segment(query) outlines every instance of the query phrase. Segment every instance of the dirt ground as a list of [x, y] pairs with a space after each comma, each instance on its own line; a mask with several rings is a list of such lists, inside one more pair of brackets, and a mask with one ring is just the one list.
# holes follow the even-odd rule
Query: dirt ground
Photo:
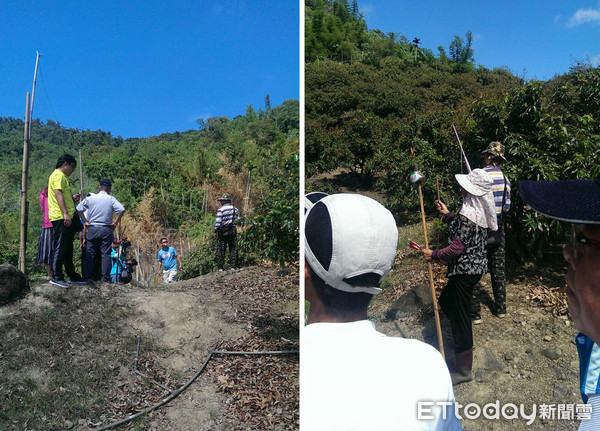
[[[273, 268], [267, 269], [255, 267], [234, 271], [216, 272], [199, 278], [170, 285], [167, 291], [160, 291], [148, 297], [133, 291], [130, 296], [142, 313], [129, 324], [142, 333], [150, 333], [159, 343], [168, 347], [158, 364], [170, 368], [176, 373], [190, 374], [203, 362], [211, 348], [220, 348], [228, 341], [251, 338], [251, 330], [259, 313], [244, 313], [244, 310], [262, 309], [264, 313], [278, 318], [284, 316], [295, 316], [296, 326], [295, 340], [291, 340], [282, 336], [284, 345], [298, 348], [297, 317], [297, 277], [289, 269], [282, 272]], [[180, 396], [165, 408], [165, 414], [159, 415], [152, 421], [150, 429], [162, 430], [167, 429], [187, 431], [247, 429], [262, 429], [240, 424], [240, 418], [232, 418], [232, 411], [225, 408], [233, 402], [228, 396], [217, 388], [211, 378], [215, 374], [210, 371], [203, 375]], [[242, 366], [260, 366], [261, 358], [248, 356], [240, 360], [249, 363]], [[289, 415], [297, 420], [297, 395], [291, 403], [283, 404], [284, 408], [296, 409]], [[276, 419], [270, 429], [297, 429], [294, 423], [277, 425]], [[209, 364], [212, 369], [224, 360], [215, 358]], [[269, 289], [278, 290], [282, 295], [276, 296], [269, 293]], [[262, 289], [263, 298], [252, 295]], [[280, 340], [272, 340], [273, 351]], [[250, 348], [245, 351], [255, 351], [268, 350]], [[294, 332], [285, 335], [293, 339]], [[298, 355], [292, 355], [296, 363]], [[272, 376], [276, 384], [278, 376]], [[228, 364], [233, 372], [235, 367]]]
[[[293, 267], [255, 266], [241, 269], [212, 273], [195, 279], [151, 287], [103, 284], [63, 290], [46, 282], [32, 284], [32, 291], [23, 299], [0, 309], [0, 322], [5, 332], [0, 338], [0, 399], [10, 400], [10, 411], [0, 412], [0, 429], [26, 430], [41, 429], [92, 430], [111, 424], [156, 404], [187, 383], [207, 364], [205, 370], [183, 391], [169, 403], [117, 429], [144, 430], [292, 430], [298, 428], [298, 269]], [[240, 352], [285, 352], [281, 354], [234, 355], [214, 353], [207, 362], [211, 349]], [[63, 406], [56, 392], [68, 394], [72, 404]], [[45, 378], [32, 379], [32, 369]], [[136, 361], [138, 370], [147, 377], [134, 373]]]
[[[578, 362], [574, 338], [577, 332], [568, 316], [554, 317], [551, 307], [543, 308], [538, 302], [531, 300], [531, 288], [548, 287], [561, 281], [547, 272], [546, 277], [516, 276], [507, 285], [507, 317], [500, 319], [492, 315], [487, 304], [491, 303], [491, 284], [488, 274], [483, 278], [482, 301], [482, 323], [474, 326], [474, 380], [454, 387], [456, 400], [463, 406], [474, 402], [482, 409], [486, 404], [499, 402], [500, 408], [510, 403], [519, 407], [522, 403], [527, 419], [520, 415], [511, 419], [486, 419], [482, 414], [470, 420], [461, 409], [462, 426], [466, 431], [487, 430], [499, 431], [536, 430], [577, 430], [580, 421], [573, 419], [559, 419], [560, 405], [574, 405], [582, 403], [578, 387]], [[388, 335], [419, 339], [437, 347], [437, 334], [431, 305], [421, 309], [416, 306], [412, 314], [405, 306], [395, 317], [389, 317], [389, 300], [375, 305], [375, 322], [377, 329]], [[449, 322], [442, 313], [441, 320], [444, 347], [447, 361], [452, 359], [452, 339]], [[542, 404], [552, 406], [554, 419], [541, 417]], [[416, 290], [431, 303], [428, 284], [422, 283]], [[535, 403], [537, 410], [532, 423], [528, 425]], [[444, 286], [440, 275], [435, 286]], [[476, 410], [471, 410], [469, 416], [477, 416]], [[512, 417], [512, 410], [507, 410], [507, 415]]]

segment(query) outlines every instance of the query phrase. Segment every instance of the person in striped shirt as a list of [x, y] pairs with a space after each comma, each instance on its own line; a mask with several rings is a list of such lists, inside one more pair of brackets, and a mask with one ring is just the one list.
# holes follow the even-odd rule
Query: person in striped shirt
[[231, 269], [237, 268], [237, 250], [236, 239], [237, 233], [236, 222], [239, 218], [239, 210], [232, 205], [231, 200], [231, 195], [225, 192], [218, 200], [221, 206], [218, 209], [215, 223], [214, 236], [217, 240], [216, 262], [218, 270], [222, 271], [224, 268], [226, 248], [229, 248], [229, 259]]
[[[504, 154], [505, 146], [499, 142], [493, 140], [482, 153], [484, 160], [484, 169], [493, 179], [492, 188], [498, 221], [498, 231], [489, 233], [487, 249], [488, 266], [491, 278], [494, 301], [490, 311], [498, 318], [504, 318], [506, 314], [505, 259], [505, 235], [503, 227], [503, 216], [510, 208], [510, 198], [511, 184], [500, 169], [500, 165], [506, 161]], [[473, 290], [473, 298], [471, 310], [471, 317], [474, 324], [481, 324], [480, 305], [479, 297], [482, 283], [478, 283]]]

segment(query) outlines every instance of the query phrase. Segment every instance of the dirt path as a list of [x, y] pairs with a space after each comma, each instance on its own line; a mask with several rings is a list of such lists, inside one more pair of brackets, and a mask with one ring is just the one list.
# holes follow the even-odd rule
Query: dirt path
[[[252, 331], [257, 325], [260, 316], [271, 316], [275, 319], [297, 315], [297, 278], [288, 270], [282, 272], [275, 268], [264, 268], [254, 267], [236, 271], [217, 272], [195, 279], [172, 284], [149, 295], [142, 295], [138, 292], [131, 292], [129, 298], [141, 312], [130, 324], [138, 331], [149, 336], [158, 344], [166, 347], [157, 362], [157, 366], [169, 369], [171, 374], [189, 376], [194, 374], [205, 360], [211, 348], [230, 345], [237, 340], [253, 340]], [[237, 360], [246, 368], [255, 366], [266, 375], [270, 373], [268, 369], [261, 370], [262, 359], [258, 357], [214, 357], [209, 363], [207, 370], [180, 396], [166, 406], [162, 414], [156, 415], [150, 425], [150, 429], [202, 430], [261, 429], [243, 424], [243, 418], [235, 417], [235, 404], [237, 386], [226, 393], [214, 382], [228, 381], [232, 378], [226, 370], [235, 373], [236, 367], [231, 361]], [[280, 424], [275, 417], [271, 429], [294, 429], [294, 423]], [[292, 404], [281, 404], [279, 408], [294, 410], [297, 421], [297, 407], [292, 399]], [[253, 398], [265, 399], [258, 384]], [[247, 391], [248, 399], [242, 401], [247, 405], [253, 403], [252, 392]], [[261, 409], [267, 414], [272, 414], [264, 403]], [[274, 351], [279, 340], [275, 339], [270, 344]], [[276, 386], [279, 376], [274, 375], [270, 378]], [[250, 346], [246, 349], [231, 350], [261, 351]], [[248, 343], [238, 341], [240, 348]], [[282, 336], [288, 344], [293, 342]], [[266, 299], [261, 302], [260, 293]], [[273, 295], [278, 290], [282, 295]], [[288, 416], [294, 417], [293, 410]]]
[[[233, 271], [217, 272], [190, 280], [145, 288], [127, 285], [74, 286], [67, 290], [43, 282], [33, 283], [31, 292], [23, 299], [0, 309], [0, 399], [4, 400], [0, 415], [0, 429], [90, 430], [109, 425], [154, 405], [169, 396], [168, 389], [177, 390], [195, 376], [209, 357], [210, 349], [251, 352], [286, 351], [286, 355], [212, 355], [205, 369], [185, 390], [167, 404], [118, 428], [134, 430], [209, 430], [213, 431], [268, 430], [293, 430], [298, 428], [298, 268], [255, 266]], [[139, 371], [149, 377], [144, 378], [133, 371], [136, 358]]]
[[[154, 368], [165, 370], [169, 373], [188, 377], [194, 374], [207, 357], [209, 351], [218, 341], [226, 339], [237, 339], [244, 334], [243, 324], [234, 322], [228, 316], [234, 315], [234, 309], [217, 294], [204, 289], [189, 289], [189, 283], [175, 283], [162, 290], [147, 292], [131, 291], [125, 296], [138, 310], [133, 319], [128, 323], [134, 331], [142, 336], [141, 351], [143, 357], [146, 338], [154, 343], [165, 347]], [[151, 429], [203, 430], [231, 429], [231, 425], [223, 413], [224, 397], [217, 392], [209, 378], [201, 375], [186, 391], [172, 402], [165, 406], [160, 414], [156, 414], [151, 423]]]
[[[531, 425], [526, 424], [530, 420], [520, 416], [511, 420], [499, 419], [487, 419], [481, 415], [476, 419], [469, 419], [463, 415], [462, 425], [466, 431], [486, 430], [505, 431], [545, 429], [543, 430], [576, 430], [580, 422], [573, 419], [559, 419], [559, 405], [565, 405], [582, 403], [578, 388], [578, 365], [576, 349], [573, 339], [577, 332], [568, 318], [558, 318], [526, 297], [532, 284], [518, 278], [507, 285], [508, 316], [502, 320], [494, 317], [486, 306], [482, 305], [482, 324], [474, 326], [474, 380], [454, 387], [457, 402], [464, 406], [470, 403], [477, 403], [481, 409], [485, 404], [499, 402], [501, 407], [509, 403], [518, 405], [523, 404], [528, 418], [532, 413], [533, 404], [537, 404], [537, 413]], [[398, 313], [401, 317], [391, 319], [380, 313], [375, 322], [378, 329], [388, 335], [420, 339], [437, 347], [437, 336], [432, 310], [429, 306], [425, 312], [421, 311], [408, 316]], [[443, 341], [447, 357], [452, 357], [452, 339], [448, 320], [442, 316]], [[541, 403], [554, 407], [554, 420], [540, 417]], [[488, 274], [484, 279], [486, 292], [491, 292]], [[428, 293], [426, 285], [420, 285], [425, 297]], [[476, 416], [476, 410], [472, 410], [471, 415]], [[511, 416], [511, 410], [506, 413]]]

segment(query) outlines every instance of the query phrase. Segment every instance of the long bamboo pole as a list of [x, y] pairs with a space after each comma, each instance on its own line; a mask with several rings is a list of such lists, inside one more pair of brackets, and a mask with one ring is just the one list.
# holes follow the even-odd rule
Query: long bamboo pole
[[26, 108], [24, 134], [23, 164], [22, 171], [21, 198], [21, 214], [20, 237], [19, 262], [19, 270], [25, 274], [26, 274], [26, 253], [27, 231], [28, 209], [27, 193], [28, 185], [29, 143], [30, 145], [30, 129], [29, 125], [30, 121], [30, 95], [29, 91], [26, 95]]
[[79, 149], [79, 173], [80, 187], [80, 191], [81, 199], [83, 199], [83, 189], [84, 185], [83, 185], [82, 166], [82, 156], [81, 149]]
[[32, 89], [30, 107], [30, 121], [28, 126], [29, 132], [29, 136], [31, 136], [31, 131], [32, 125], [31, 123], [34, 104], [35, 98], [35, 93], [37, 80], [37, 76], [39, 61], [40, 56], [42, 56], [36, 50], [36, 62], [35, 66], [33, 82]]
[[455, 133], [460, 149], [462, 155], [468, 172], [469, 173], [471, 172], [471, 168], [463, 148], [456, 128], [454, 124], [452, 122], [452, 127]]
[[[430, 286], [434, 310], [435, 320], [438, 340], [439, 350], [443, 358], [445, 359], [445, 355], [444, 350], [442, 333], [438, 307], [433, 277], [432, 265], [430, 261], [427, 262], [428, 268], [429, 282]], [[427, 229], [426, 224], [424, 207], [422, 189], [421, 185], [419, 182], [418, 189], [421, 211], [423, 230], [424, 236], [425, 248], [429, 249]]]

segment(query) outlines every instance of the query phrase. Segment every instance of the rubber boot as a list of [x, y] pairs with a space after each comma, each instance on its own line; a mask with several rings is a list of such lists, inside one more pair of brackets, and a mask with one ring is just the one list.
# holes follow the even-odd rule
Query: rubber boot
[[468, 350], [460, 353], [455, 353], [455, 363], [454, 370], [450, 372], [451, 376], [452, 384], [455, 385], [473, 380], [472, 370], [473, 358], [473, 349]]

